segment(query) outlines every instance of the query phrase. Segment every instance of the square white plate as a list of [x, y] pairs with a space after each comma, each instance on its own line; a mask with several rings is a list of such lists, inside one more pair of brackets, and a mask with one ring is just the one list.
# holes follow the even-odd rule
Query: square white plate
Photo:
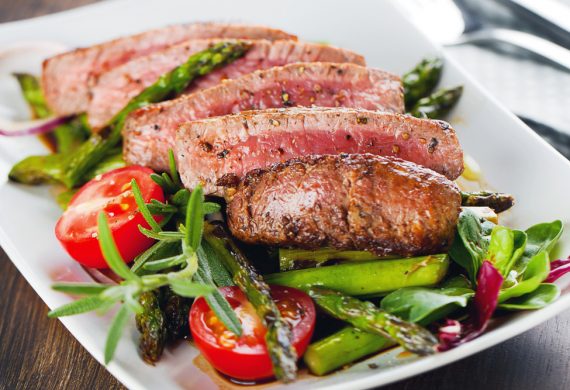
[[[72, 47], [86, 45], [157, 26], [190, 21], [238, 21], [266, 24], [292, 32], [309, 41], [324, 41], [365, 54], [369, 65], [401, 74], [424, 57], [441, 53], [405, 19], [394, 4], [388, 1], [329, 0], [307, 1], [219, 0], [213, 1], [165, 0], [159, 1], [121, 0], [112, 1], [35, 19], [0, 25], [0, 48], [23, 42], [50, 41]], [[452, 61], [447, 59], [442, 85], [464, 84], [465, 93], [450, 119], [467, 153], [475, 157], [492, 187], [515, 195], [518, 203], [507, 219], [510, 225], [525, 228], [538, 222], [562, 219], [567, 226], [570, 219], [570, 163], [495, 101]], [[34, 137], [0, 139], [0, 243], [20, 271], [50, 308], [69, 302], [71, 297], [49, 290], [55, 280], [89, 281], [91, 277], [64, 253], [54, 237], [53, 226], [61, 213], [45, 187], [26, 187], [7, 182], [7, 173], [13, 164], [27, 155], [46, 152]], [[570, 279], [560, 281], [564, 292], [559, 300], [542, 310], [516, 314], [478, 339], [451, 351], [420, 359], [398, 357], [398, 350], [377, 356], [343, 371], [321, 378], [307, 375], [287, 389], [320, 388], [356, 389], [381, 385], [426, 371], [468, 356], [530, 329], [570, 307]], [[137, 332], [132, 326], [118, 348], [115, 360], [108, 367], [109, 371], [129, 388], [197, 388], [204, 389], [230, 386], [228, 382], [215, 375], [193, 347], [185, 343], [166, 353], [164, 358], [155, 368], [144, 364], [138, 356], [136, 345]], [[105, 336], [111, 316], [100, 317], [90, 313], [61, 320], [65, 326], [98, 361], [102, 361]], [[17, 70], [38, 70], [42, 53], [25, 49], [17, 64], [7, 64], [0, 56], [0, 73]], [[0, 105], [23, 108], [15, 86], [4, 78], [0, 86]], [[565, 234], [558, 248], [559, 253], [570, 253], [570, 234]], [[367, 365], [374, 362], [381, 368], [372, 370]], [[276, 383], [262, 387], [281, 386]]]

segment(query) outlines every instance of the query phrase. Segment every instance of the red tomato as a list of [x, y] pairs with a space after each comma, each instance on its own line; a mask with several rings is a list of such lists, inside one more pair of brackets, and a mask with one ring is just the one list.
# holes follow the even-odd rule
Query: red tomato
[[71, 257], [85, 266], [97, 268], [108, 268], [100, 249], [97, 234], [97, 219], [100, 212], [104, 211], [107, 215], [110, 229], [119, 251], [126, 262], [130, 262], [139, 254], [153, 244], [153, 240], [143, 235], [138, 229], [139, 224], [147, 228], [149, 227], [136, 206], [130, 183], [132, 179], [136, 180], [146, 203], [153, 199], [164, 201], [164, 195], [162, 189], [149, 176], [154, 172], [148, 168], [137, 166], [130, 166], [111, 171], [97, 177], [84, 185], [71, 200], [67, 209], [57, 222], [55, 229], [56, 236]]
[[[192, 306], [190, 314], [190, 328], [194, 342], [206, 359], [220, 372], [230, 377], [241, 380], [250, 381], [274, 377], [271, 361], [266, 348], [265, 338], [266, 330], [263, 326], [253, 307], [238, 287], [224, 287], [219, 290], [226, 298], [236, 313], [242, 325], [242, 335], [239, 337], [232, 332], [226, 329], [209, 307], [204, 298], [197, 299]], [[292, 328], [293, 336], [293, 344], [299, 357], [305, 352], [313, 333], [315, 322], [315, 309], [312, 299], [302, 291], [293, 288], [278, 286], [271, 286], [271, 293], [283, 317]]]

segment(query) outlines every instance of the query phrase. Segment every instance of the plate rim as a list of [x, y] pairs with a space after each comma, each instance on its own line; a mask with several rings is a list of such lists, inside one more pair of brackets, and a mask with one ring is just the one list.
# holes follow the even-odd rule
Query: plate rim
[[[400, 366], [392, 367], [389, 370], [375, 373], [371, 370], [370, 375], [327, 387], [331, 389], [363, 389], [378, 385], [377, 377], [382, 377], [381, 386], [416, 376], [468, 357], [514, 337], [531, 329], [570, 308], [570, 293], [561, 295], [555, 302], [542, 309], [530, 312], [525, 318], [499, 327], [462, 346], [446, 352], [418, 359]], [[453, 57], [449, 55], [407, 19], [408, 27], [428, 40], [432, 50], [442, 56], [446, 63], [452, 63], [456, 71], [467, 81], [488, 101], [504, 115], [517, 124], [518, 131], [524, 131], [533, 136], [534, 140], [547, 146], [570, 171], [570, 162], [508, 109], [465, 70]], [[91, 340], [76, 336], [81, 331], [74, 318], [58, 318], [73, 336], [89, 353], [96, 360], [119, 381], [128, 388], [145, 389], [144, 384], [137, 380], [136, 372], [129, 372], [114, 362], [104, 365], [102, 351]], [[51, 14], [8, 22], [0, 24], [0, 31], [13, 28], [25, 28], [25, 24], [68, 17], [91, 12], [96, 9], [106, 9], [111, 12], [115, 7], [122, 7], [122, 4], [133, 3], [138, 0], [108, 0], [103, 2], [90, 4]], [[0, 244], [10, 260], [46, 305], [51, 309], [53, 308], [47, 301], [46, 290], [39, 282], [35, 282], [34, 270], [27, 266], [25, 258], [11, 240], [3, 225], [0, 223]], [[389, 5], [403, 16], [403, 9], [397, 0], [388, 0]], [[331, 375], [342, 375], [342, 370]]]

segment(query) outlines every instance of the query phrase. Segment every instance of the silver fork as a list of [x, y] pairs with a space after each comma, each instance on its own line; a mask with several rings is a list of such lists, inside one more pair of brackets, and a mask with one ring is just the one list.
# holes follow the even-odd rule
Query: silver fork
[[537, 36], [524, 32], [512, 29], [487, 27], [466, 7], [459, 8], [453, 0], [397, 0], [396, 3], [405, 10], [414, 23], [420, 27], [431, 38], [442, 45], [449, 46], [460, 45], [470, 43], [499, 43], [511, 45], [525, 50], [554, 63], [570, 72], [570, 50]]

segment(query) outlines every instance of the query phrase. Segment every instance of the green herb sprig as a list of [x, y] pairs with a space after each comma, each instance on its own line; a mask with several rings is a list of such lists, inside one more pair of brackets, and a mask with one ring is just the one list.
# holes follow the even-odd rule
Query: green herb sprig
[[[95, 310], [104, 313], [119, 304], [120, 307], [111, 325], [106, 342], [104, 358], [106, 364], [112, 359], [130, 312], [141, 315], [143, 308], [139, 302], [140, 295], [167, 286], [177, 295], [190, 298], [204, 296], [212, 309], [228, 329], [236, 334], [241, 336], [241, 325], [231, 306], [219, 292], [217, 286], [228, 285], [227, 281], [231, 280], [226, 271], [212, 255], [211, 251], [202, 248], [202, 238], [204, 226], [204, 216], [209, 213], [219, 211], [219, 204], [206, 202], [200, 185], [191, 192], [183, 188], [176, 169], [171, 151], [171, 173], [159, 177], [170, 190], [169, 200], [175, 199], [177, 203], [164, 203], [153, 200], [150, 204], [146, 204], [136, 180], [131, 181], [131, 186], [136, 203], [140, 212], [150, 229], [139, 225], [139, 229], [144, 235], [159, 241], [137, 257], [132, 268], [128, 267], [119, 252], [110, 230], [106, 214], [102, 212], [98, 217], [98, 234], [100, 246], [105, 259], [112, 271], [124, 280], [117, 285], [107, 285], [95, 283], [58, 283], [53, 286], [54, 290], [85, 297], [55, 309], [48, 313], [49, 318], [79, 314]], [[178, 220], [176, 231], [165, 231], [164, 227], [174, 217]], [[154, 217], [158, 215], [163, 217], [160, 223]]]

